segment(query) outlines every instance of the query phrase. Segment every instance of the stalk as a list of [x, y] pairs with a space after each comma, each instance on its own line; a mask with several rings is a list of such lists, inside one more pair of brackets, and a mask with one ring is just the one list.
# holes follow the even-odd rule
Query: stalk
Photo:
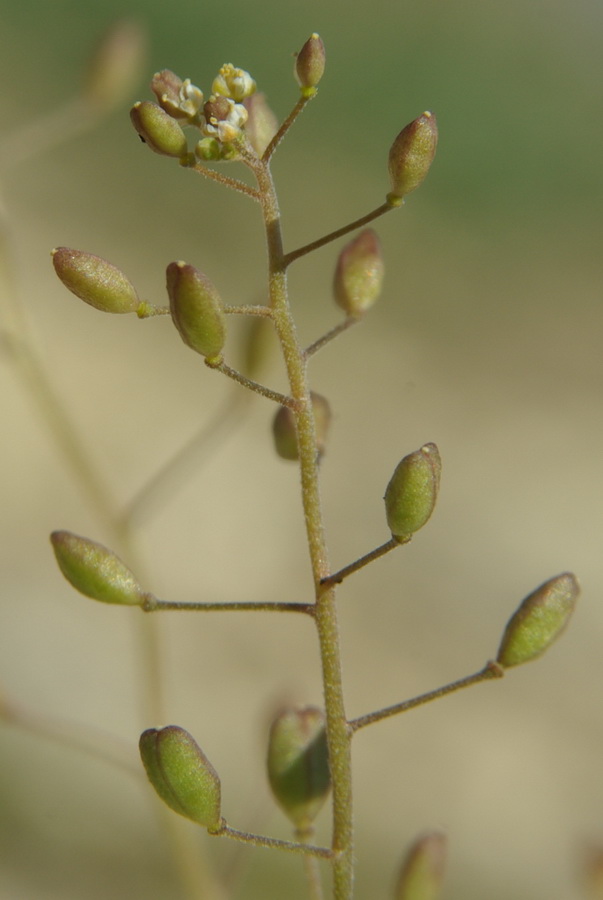
[[286, 270], [287, 264], [283, 249], [282, 234], [277, 197], [269, 166], [261, 161], [253, 165], [258, 182], [265, 225], [269, 267], [269, 294], [275, 325], [282, 349], [292, 397], [297, 401], [294, 411], [297, 432], [303, 509], [315, 590], [315, 619], [320, 647], [328, 749], [333, 791], [332, 817], [333, 883], [333, 900], [351, 900], [353, 889], [353, 844], [351, 754], [351, 733], [348, 727], [344, 703], [339, 635], [334, 585], [326, 590], [320, 581], [329, 574], [329, 567], [320, 496], [314, 419], [307, 376], [307, 360], [298, 340], [288, 300]]

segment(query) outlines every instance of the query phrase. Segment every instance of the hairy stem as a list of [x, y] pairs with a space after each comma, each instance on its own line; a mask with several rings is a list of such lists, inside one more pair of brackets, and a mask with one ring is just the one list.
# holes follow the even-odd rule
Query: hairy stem
[[315, 619], [320, 647], [328, 749], [333, 789], [332, 820], [333, 882], [334, 900], [350, 900], [353, 892], [353, 836], [351, 758], [351, 732], [348, 727], [344, 703], [339, 634], [334, 588], [322, 590], [319, 582], [329, 574], [329, 568], [321, 504], [314, 418], [307, 375], [307, 361], [298, 340], [288, 298], [286, 272], [286, 258], [283, 251], [280, 216], [276, 194], [269, 167], [265, 162], [254, 166], [262, 201], [268, 251], [269, 271], [269, 293], [276, 329], [281, 345], [292, 396], [296, 402], [294, 409], [298, 444], [303, 509], [316, 596]]

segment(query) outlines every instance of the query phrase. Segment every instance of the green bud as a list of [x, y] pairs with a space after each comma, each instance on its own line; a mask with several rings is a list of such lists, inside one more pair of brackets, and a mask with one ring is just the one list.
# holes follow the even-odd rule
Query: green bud
[[138, 606], [142, 604], [146, 596], [130, 569], [109, 549], [98, 543], [67, 531], [54, 531], [50, 537], [52, 545], [60, 570], [69, 583], [82, 594], [96, 600], [112, 604]]
[[301, 89], [302, 96], [309, 98], [316, 93], [316, 87], [322, 78], [325, 67], [325, 47], [318, 34], [313, 33], [296, 56], [295, 74]]
[[174, 811], [213, 831], [219, 831], [222, 825], [221, 810], [221, 787], [218, 775], [191, 735], [180, 727], [172, 725], [161, 729], [147, 729], [140, 737], [139, 746], [141, 758], [150, 782], [161, 799]]
[[435, 507], [440, 482], [441, 460], [437, 446], [433, 443], [427, 443], [418, 450], [404, 457], [398, 465], [386, 489], [385, 498], [387, 521], [393, 536], [401, 540], [406, 540], [427, 523]]
[[571, 573], [564, 573], [547, 581], [526, 597], [508, 622], [495, 661], [505, 668], [525, 663], [541, 655], [556, 640], [566, 627], [579, 595], [580, 589], [576, 577]]
[[248, 118], [245, 128], [247, 138], [258, 156], [262, 156], [278, 129], [278, 121], [273, 111], [268, 105], [264, 94], [259, 92], [245, 99], [243, 104], [248, 113]]
[[121, 19], [112, 24], [99, 43], [89, 65], [84, 90], [85, 99], [103, 112], [107, 112], [129, 99], [142, 71], [147, 48], [147, 32], [138, 21]]
[[[295, 419], [294, 411], [289, 406], [280, 406], [273, 420], [273, 435], [277, 454], [282, 458], [288, 460], [295, 460], [299, 459]], [[325, 397], [312, 391], [310, 395], [314, 414], [318, 458], [321, 458], [325, 450], [328, 431], [331, 419], [331, 412], [329, 403]]]
[[74, 294], [82, 300], [100, 311], [122, 314], [137, 311], [140, 301], [133, 285], [121, 271], [103, 258], [85, 252], [64, 247], [52, 249], [51, 256], [56, 273], [65, 286]]
[[287, 709], [277, 716], [270, 730], [267, 765], [270, 785], [276, 800], [290, 820], [300, 829], [309, 826], [317, 816], [327, 797], [330, 789], [330, 777], [324, 715], [321, 710], [313, 707], [299, 709]]
[[366, 229], [344, 247], [339, 256], [335, 273], [333, 290], [336, 303], [351, 317], [360, 318], [376, 301], [380, 293], [383, 280], [384, 268], [379, 240], [373, 229]]
[[193, 266], [181, 261], [170, 263], [167, 268], [167, 287], [170, 303], [170, 309], [173, 321], [185, 344], [211, 361], [220, 361], [226, 335], [225, 319], [219, 294], [208, 278]]
[[173, 157], [182, 158], [187, 154], [187, 142], [186, 137], [180, 125], [174, 118], [158, 105], [150, 101], [137, 101], [130, 111], [131, 120], [137, 132], [150, 149], [159, 154]]
[[444, 874], [446, 849], [446, 838], [441, 832], [431, 832], [417, 839], [408, 852], [403, 863], [397, 885], [394, 894], [394, 900], [437, 900], [441, 893], [441, 886]]
[[435, 155], [438, 138], [437, 120], [433, 113], [427, 111], [402, 129], [389, 151], [389, 172], [393, 191], [386, 197], [390, 206], [400, 206], [406, 195], [418, 188], [427, 175]]

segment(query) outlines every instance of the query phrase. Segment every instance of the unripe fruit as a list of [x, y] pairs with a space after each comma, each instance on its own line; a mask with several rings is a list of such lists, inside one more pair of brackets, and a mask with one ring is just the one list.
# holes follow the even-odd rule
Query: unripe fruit
[[386, 489], [385, 498], [387, 521], [393, 536], [401, 540], [406, 540], [427, 523], [434, 509], [438, 494], [441, 469], [441, 462], [437, 446], [433, 443], [428, 443], [416, 451], [404, 457], [398, 465]]
[[183, 340], [189, 347], [212, 361], [219, 360], [226, 339], [225, 318], [220, 297], [215, 287], [207, 277], [193, 266], [180, 261], [168, 265], [166, 273], [171, 317]]
[[344, 247], [339, 256], [335, 273], [333, 290], [336, 303], [351, 317], [356, 318], [362, 317], [376, 301], [381, 291], [384, 269], [379, 240], [373, 229], [366, 229]]
[[566, 627], [576, 604], [580, 590], [576, 577], [571, 573], [564, 573], [547, 581], [525, 598], [507, 624], [496, 659], [497, 663], [505, 668], [525, 663], [541, 655], [560, 635]]
[[111, 550], [91, 540], [66, 531], [56, 531], [51, 534], [51, 542], [61, 572], [73, 587], [86, 596], [102, 602], [121, 605], [141, 605], [146, 595], [130, 570]]
[[160, 106], [150, 101], [138, 101], [132, 108], [130, 114], [131, 120], [137, 132], [150, 149], [159, 154], [173, 157], [182, 158], [187, 154], [187, 142], [186, 137], [179, 123]]
[[434, 114], [427, 111], [407, 125], [398, 135], [389, 151], [389, 168], [392, 190], [387, 199], [391, 206], [399, 206], [405, 196], [419, 187], [427, 175], [435, 155], [438, 138], [437, 122]]
[[122, 314], [136, 311], [140, 304], [136, 290], [127, 277], [117, 268], [103, 258], [82, 251], [64, 247], [54, 248], [51, 254], [56, 273], [65, 286], [80, 299], [97, 309], [104, 312]]
[[[289, 406], [280, 406], [273, 420], [273, 434], [276, 452], [282, 459], [296, 461], [299, 457], [294, 411]], [[323, 396], [312, 391], [310, 395], [315, 420], [316, 446], [318, 457], [322, 457], [325, 450], [327, 437], [331, 419], [331, 411], [329, 401]]]
[[270, 784], [275, 798], [289, 819], [299, 828], [306, 827], [312, 823], [323, 805], [330, 789], [330, 778], [324, 716], [321, 710], [313, 707], [300, 709], [289, 709], [282, 712], [273, 722], [270, 733], [267, 765]]
[[139, 746], [141, 758], [150, 782], [162, 800], [174, 811], [213, 831], [219, 830], [222, 825], [221, 812], [221, 789], [220, 780], [215, 770], [190, 734], [178, 726], [172, 725], [161, 729], [147, 729], [140, 737]]
[[324, 74], [325, 64], [325, 49], [322, 41], [318, 34], [313, 33], [296, 56], [295, 73], [300, 85], [302, 96], [311, 98], [316, 92], [316, 87]]

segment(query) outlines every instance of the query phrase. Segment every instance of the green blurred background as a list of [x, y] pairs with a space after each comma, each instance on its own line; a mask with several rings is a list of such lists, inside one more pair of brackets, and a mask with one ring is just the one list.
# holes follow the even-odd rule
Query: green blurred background
[[[327, 71], [321, 90], [274, 158], [288, 248], [304, 243], [378, 205], [387, 191], [386, 162], [389, 145], [403, 125], [429, 107], [439, 117], [440, 143], [433, 171], [403, 209], [378, 222], [388, 272], [384, 295], [374, 313], [312, 362], [313, 387], [330, 398], [336, 417], [322, 478], [333, 566], [341, 567], [387, 538], [381, 496], [398, 458], [427, 441], [437, 441], [445, 464], [437, 515], [411, 545], [352, 578], [340, 592], [347, 706], [352, 717], [474, 672], [494, 654], [505, 622], [521, 598], [545, 579], [568, 568], [580, 576], [584, 596], [569, 632], [544, 660], [490, 684], [361, 732], [355, 745], [358, 899], [388, 898], [401, 852], [419, 831], [440, 826], [450, 835], [448, 900], [577, 900], [585, 895], [581, 871], [585, 845], [603, 840], [602, 577], [601, 169], [602, 5], [594, 0], [511, 2], [275, 2], [27, 2], [0, 5], [0, 67], [3, 131], [8, 137], [73, 97], [99, 33], [117, 16], [138, 17], [149, 29], [148, 73], [169, 66], [206, 89], [225, 60], [249, 69], [281, 118], [296, 99], [291, 56], [314, 30], [327, 47]], [[4, 201], [21, 300], [50, 377], [117, 503], [125, 503], [155, 470], [213, 416], [233, 390], [184, 348], [167, 320], [133, 321], [98, 315], [66, 293], [53, 274], [48, 251], [60, 244], [95, 252], [123, 268], [150, 302], [162, 303], [165, 264], [181, 257], [205, 270], [229, 304], [262, 300], [264, 248], [255, 206], [145, 150], [130, 127], [126, 104], [94, 130], [32, 157], [4, 159]], [[321, 703], [313, 629], [293, 617], [176, 614], [162, 619], [167, 721], [150, 723], [140, 711], [139, 613], [96, 605], [74, 594], [55, 570], [47, 535], [61, 527], [110, 543], [112, 538], [87, 505], [5, 352], [2, 362], [1, 683], [11, 701], [39, 714], [82, 723], [121, 737], [135, 766], [137, 737], [142, 728], [175, 722], [192, 732], [222, 775], [225, 815], [233, 826], [288, 837], [287, 823], [271, 804], [263, 769], [266, 729], [280, 702]], [[0, 898], [184, 899], [144, 781], [3, 723], [0, 732]], [[150, 590], [168, 599], [305, 599], [309, 583], [295, 468], [273, 458], [269, 430], [272, 409], [258, 398], [239, 430], [189, 472], [186, 479], [140, 526]], [[193, 832], [192, 838], [237, 899], [306, 897], [299, 859], [258, 850], [245, 852]], [[294, 265], [290, 275], [301, 338], [308, 343], [339, 319], [329, 293], [339, 242]], [[282, 390], [283, 374], [275, 359], [265, 378]], [[318, 838], [328, 841], [328, 816], [323, 813]], [[132, 100], [149, 96], [145, 76]]]

